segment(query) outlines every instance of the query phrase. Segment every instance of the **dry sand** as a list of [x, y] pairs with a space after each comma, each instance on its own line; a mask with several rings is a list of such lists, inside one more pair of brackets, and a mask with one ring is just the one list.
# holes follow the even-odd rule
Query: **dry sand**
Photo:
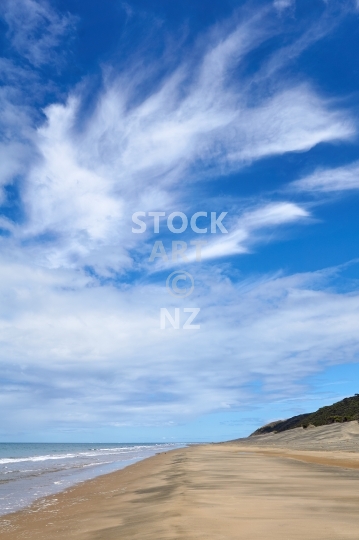
[[61, 494], [40, 500], [28, 509], [5, 517], [1, 521], [1, 537], [5, 540], [57, 540], [62, 539], [87, 540], [206, 539], [287, 540], [339, 540], [359, 538], [359, 453], [334, 451], [310, 451], [256, 446], [239, 443], [227, 443], [186, 448], [155, 456], [125, 469], [81, 484]]
[[254, 436], [244, 439], [239, 439], [234, 442], [254, 446], [270, 446], [309, 450], [334, 450], [354, 452], [359, 452], [359, 424], [356, 420], [352, 422], [340, 423], [317, 427], [301, 428], [292, 429], [278, 434], [272, 433], [258, 436]]

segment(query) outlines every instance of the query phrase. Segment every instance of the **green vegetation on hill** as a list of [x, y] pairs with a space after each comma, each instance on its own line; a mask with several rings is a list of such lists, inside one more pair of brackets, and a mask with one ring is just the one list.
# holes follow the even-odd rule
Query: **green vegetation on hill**
[[315, 412], [295, 416], [291, 418], [270, 423], [256, 430], [251, 436], [272, 433], [277, 433], [300, 427], [308, 427], [309, 425], [318, 426], [331, 424], [337, 422], [344, 422], [356, 420], [359, 420], [359, 393], [353, 396], [342, 400], [330, 406], [326, 406], [319, 409]]
[[344, 422], [348, 421], [359, 420], [359, 394], [355, 394], [355, 396], [343, 399], [343, 400], [333, 404], [333, 405], [320, 408], [319, 410], [309, 415], [302, 424], [304, 428], [310, 424], [317, 426], [326, 425], [337, 422]]
[[285, 431], [289, 429], [293, 429], [301, 426], [304, 421], [310, 416], [310, 413], [300, 415], [284, 420], [276, 421], [265, 425], [255, 431], [252, 435], [258, 435], [272, 433], [277, 433]]

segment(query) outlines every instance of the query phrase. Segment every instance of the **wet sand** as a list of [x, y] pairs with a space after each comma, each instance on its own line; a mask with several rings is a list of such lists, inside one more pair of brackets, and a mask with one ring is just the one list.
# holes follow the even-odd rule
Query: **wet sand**
[[86, 540], [204, 539], [289, 540], [339, 540], [359, 538], [359, 454], [352, 452], [326, 452], [264, 448], [233, 443], [185, 448], [158, 455], [119, 471], [78, 485], [60, 494], [40, 500], [24, 511], [1, 518], [1, 537], [5, 540], [56, 540], [63, 539]]

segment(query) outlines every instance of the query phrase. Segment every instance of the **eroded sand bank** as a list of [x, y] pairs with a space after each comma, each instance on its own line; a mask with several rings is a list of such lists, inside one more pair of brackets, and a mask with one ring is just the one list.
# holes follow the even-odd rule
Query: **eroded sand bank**
[[[191, 447], [161, 454], [120, 471], [87, 482], [56, 496], [43, 499], [27, 510], [2, 518], [2, 539], [7, 540], [72, 539], [76, 540], [179, 539], [314, 540], [359, 539], [359, 455], [352, 453], [311, 452], [301, 451], [296, 457], [293, 450], [268, 449], [232, 444]], [[310, 462], [314, 455], [316, 462]], [[331, 458], [336, 460], [334, 467]]]

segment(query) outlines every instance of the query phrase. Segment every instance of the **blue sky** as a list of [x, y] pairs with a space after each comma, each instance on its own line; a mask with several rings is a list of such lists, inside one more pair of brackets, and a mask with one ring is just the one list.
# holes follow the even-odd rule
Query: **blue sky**
[[[9, 0], [2, 3], [0, 25], [0, 274], [0, 315], [1, 411], [0, 438], [4, 441], [215, 441], [245, 436], [265, 422], [309, 411], [358, 392], [359, 314], [359, 194], [358, 95], [359, 5], [357, 1], [277, 0], [269, 2], [199, 1], [159, 1]], [[166, 290], [166, 278], [174, 271], [191, 273], [195, 287], [189, 298], [175, 297]], [[208, 232], [169, 232], [166, 219], [174, 211], [188, 216], [205, 211], [196, 224]], [[172, 242], [187, 242], [187, 260], [148, 260], [157, 240], [170, 256]], [[181, 310], [181, 328], [160, 328], [160, 309]], [[183, 330], [183, 308], [197, 308], [199, 329]], [[210, 232], [210, 213], [227, 213], [222, 222], [228, 232]], [[136, 212], [145, 212], [146, 231], [138, 235], [131, 216]], [[149, 212], [161, 212], [159, 233], [155, 233]], [[206, 241], [200, 262], [191, 241]], [[174, 228], [180, 228], [181, 217], [174, 218]]]

